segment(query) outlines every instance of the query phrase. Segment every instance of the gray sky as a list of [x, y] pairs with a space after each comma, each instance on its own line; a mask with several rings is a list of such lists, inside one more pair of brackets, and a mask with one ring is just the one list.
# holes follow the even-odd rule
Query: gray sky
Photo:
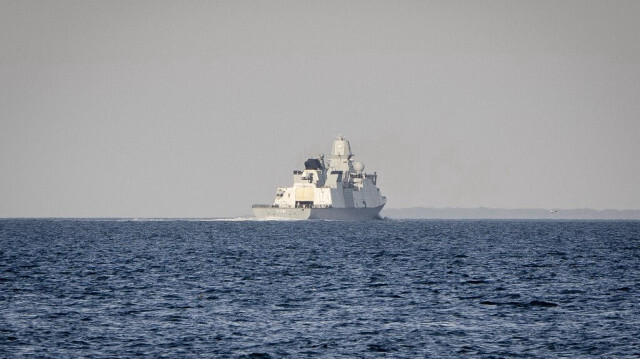
[[342, 133], [351, 141], [352, 149], [371, 171], [378, 171], [380, 186], [391, 208], [415, 206], [442, 207], [640, 208], [640, 1], [171, 1], [0, 1], [0, 217], [29, 216], [101, 216], [196, 217], [249, 215], [252, 203], [271, 203], [277, 186], [290, 186], [292, 170], [302, 168], [303, 154], [328, 153], [335, 134]]

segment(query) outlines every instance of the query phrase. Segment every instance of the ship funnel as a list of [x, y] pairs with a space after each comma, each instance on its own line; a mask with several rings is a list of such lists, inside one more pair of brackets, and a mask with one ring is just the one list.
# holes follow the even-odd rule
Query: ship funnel
[[340, 133], [336, 138], [333, 143], [332, 154], [334, 156], [351, 156], [352, 154], [349, 141], [344, 138]]

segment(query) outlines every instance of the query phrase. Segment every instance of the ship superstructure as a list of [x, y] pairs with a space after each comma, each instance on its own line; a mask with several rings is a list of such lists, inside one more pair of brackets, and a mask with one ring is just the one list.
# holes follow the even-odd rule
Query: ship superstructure
[[374, 219], [386, 203], [386, 197], [382, 196], [380, 190], [377, 186], [377, 173], [364, 173], [365, 166], [362, 162], [356, 161], [351, 149], [349, 141], [339, 134], [333, 142], [331, 155], [327, 157], [320, 155], [305, 161], [303, 171], [297, 170], [293, 172], [293, 187], [281, 187], [277, 189], [273, 205], [253, 205], [253, 213], [260, 218], [272, 217], [281, 218], [310, 219], [336, 219], [341, 220]]

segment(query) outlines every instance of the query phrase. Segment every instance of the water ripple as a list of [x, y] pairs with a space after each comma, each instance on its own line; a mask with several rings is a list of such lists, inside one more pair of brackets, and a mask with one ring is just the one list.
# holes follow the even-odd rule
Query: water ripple
[[640, 222], [588, 221], [405, 221], [341, 222], [319, 221], [256, 221], [236, 219], [232, 220], [0, 220], [0, 357], [123, 357], [138, 356], [269, 358], [292, 357], [488, 357], [637, 357], [640, 353], [640, 302]]

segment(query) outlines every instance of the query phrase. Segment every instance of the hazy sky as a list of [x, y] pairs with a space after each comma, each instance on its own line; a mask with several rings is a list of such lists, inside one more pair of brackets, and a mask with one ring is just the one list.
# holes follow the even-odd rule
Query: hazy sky
[[276, 187], [291, 185], [293, 170], [302, 168], [303, 154], [327, 153], [337, 133], [347, 136], [357, 157], [379, 175], [379, 184], [391, 208], [414, 206], [443, 207], [640, 208], [640, 1], [187, 1], [0, 1], [0, 217], [31, 216], [66, 216], [223, 217], [250, 214], [252, 203], [272, 203]]

